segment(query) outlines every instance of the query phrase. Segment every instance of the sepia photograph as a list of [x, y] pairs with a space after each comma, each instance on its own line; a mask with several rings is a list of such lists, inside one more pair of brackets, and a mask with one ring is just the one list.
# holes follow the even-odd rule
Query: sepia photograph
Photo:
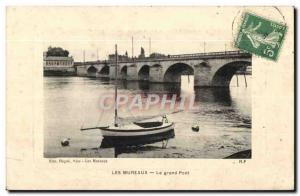
[[136, 6], [102, 6], [97, 5], [31, 6], [6, 6], [6, 116], [6, 190], [57, 190], [144, 191], [148, 190], [161, 191], [232, 191], [295, 190], [295, 147], [296, 143], [295, 122], [295, 25], [296, 9], [291, 6]]
[[[251, 158], [251, 91], [252, 69], [252, 54], [234, 47], [234, 40], [222, 40], [222, 35], [206, 40], [197, 30], [186, 33], [189, 29], [180, 28], [180, 31], [173, 27], [161, 32], [156, 29], [156, 25], [148, 26], [149, 23], [163, 24], [163, 20], [157, 20], [162, 14], [173, 13], [175, 8], [167, 8], [167, 13], [160, 12], [155, 16], [148, 18], [137, 9], [134, 9], [138, 18], [138, 28], [149, 27], [145, 31], [137, 31], [129, 26], [125, 30], [120, 27], [109, 28], [104, 31], [94, 29], [93, 32], [98, 39], [94, 41], [90, 40], [88, 45], [71, 41], [63, 42], [46, 42], [43, 55], [44, 95], [44, 154], [45, 158], [68, 157], [97, 157], [140, 158], [207, 158], [211, 159], [230, 158]], [[128, 20], [128, 25], [135, 20], [129, 17], [120, 19], [116, 17], [110, 22], [113, 24]], [[206, 32], [205, 26], [201, 25], [202, 19], [198, 19], [202, 31]], [[184, 25], [188, 21], [184, 20], [177, 25]], [[97, 14], [95, 21], [102, 16]], [[152, 7], [146, 10], [152, 13]], [[96, 27], [102, 23], [95, 22]]]

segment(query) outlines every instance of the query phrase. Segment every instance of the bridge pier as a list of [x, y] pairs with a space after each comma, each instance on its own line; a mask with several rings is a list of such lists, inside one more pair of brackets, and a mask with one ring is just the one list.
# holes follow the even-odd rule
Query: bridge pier
[[199, 87], [210, 87], [211, 85], [211, 80], [212, 76], [211, 67], [208, 63], [203, 63], [197, 64], [194, 66], [194, 86]]
[[76, 71], [77, 69], [77, 76], [83, 76], [81, 77], [87, 76], [87, 70], [85, 66], [83, 65], [79, 65], [81, 66], [77, 66]]
[[150, 67], [149, 72], [149, 81], [152, 82], [163, 82], [164, 78], [162, 66], [154, 65]]
[[137, 70], [137, 66], [135, 65], [131, 65], [127, 67], [127, 73], [126, 80], [135, 81], [139, 80]]
[[115, 65], [113, 64], [112, 63], [109, 67], [109, 78], [113, 80], [115, 79]]

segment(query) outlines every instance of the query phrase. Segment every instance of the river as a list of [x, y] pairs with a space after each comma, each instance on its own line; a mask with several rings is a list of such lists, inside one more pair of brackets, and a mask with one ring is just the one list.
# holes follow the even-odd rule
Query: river
[[[144, 101], [149, 94], [166, 94], [170, 95], [175, 94], [179, 96], [185, 94], [195, 96], [195, 104], [200, 109], [196, 110], [186, 110], [168, 115], [169, 120], [175, 122], [175, 138], [170, 140], [166, 149], [161, 149], [161, 142], [127, 150], [118, 155], [118, 157], [165, 158], [223, 158], [239, 151], [251, 149], [251, 76], [247, 76], [247, 87], [245, 87], [243, 76], [239, 76], [239, 87], [236, 86], [236, 77], [232, 78], [230, 89], [216, 88], [193, 88], [192, 78], [182, 77], [182, 85], [166, 84], [159, 84], [140, 82], [132, 82], [120, 81], [118, 85], [119, 93], [133, 98], [136, 94], [142, 95]], [[106, 94], [113, 94], [114, 90], [114, 85], [112, 81], [95, 78], [75, 77], [44, 77], [44, 157], [100, 157], [98, 148], [102, 139], [100, 130], [80, 131], [80, 127], [91, 127], [99, 125], [111, 123], [113, 118], [113, 111], [102, 111], [99, 106], [99, 101], [102, 96]], [[133, 111], [123, 110], [119, 111], [120, 115], [128, 116], [135, 115], [145, 115], [163, 112], [164, 111], [154, 107], [147, 111]], [[70, 138], [70, 146], [66, 147], [61, 147], [61, 140], [65, 138]], [[194, 125], [199, 125], [199, 131], [195, 132], [190, 128]]]

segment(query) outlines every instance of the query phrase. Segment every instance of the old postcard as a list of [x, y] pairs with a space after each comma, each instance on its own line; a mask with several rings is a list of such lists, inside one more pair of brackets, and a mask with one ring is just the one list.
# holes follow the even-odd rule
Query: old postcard
[[7, 190], [295, 190], [294, 139], [294, 7], [149, 7], [7, 7], [6, 11], [7, 127], [7, 134]]

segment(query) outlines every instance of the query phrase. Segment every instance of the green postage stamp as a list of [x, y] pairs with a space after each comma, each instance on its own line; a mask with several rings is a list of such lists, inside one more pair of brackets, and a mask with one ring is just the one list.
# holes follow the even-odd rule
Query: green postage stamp
[[277, 60], [281, 46], [283, 42], [287, 27], [286, 26], [276, 22], [257, 16], [250, 13], [245, 13], [244, 17], [235, 45], [238, 48], [260, 56], [265, 57], [272, 60]]

